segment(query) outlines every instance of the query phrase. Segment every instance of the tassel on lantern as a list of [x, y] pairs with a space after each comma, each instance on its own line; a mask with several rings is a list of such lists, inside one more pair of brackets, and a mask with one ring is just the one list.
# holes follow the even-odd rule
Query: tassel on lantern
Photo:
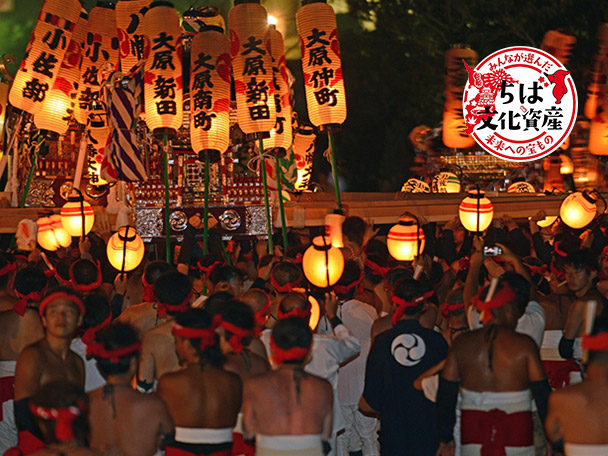
[[26, 50], [26, 55], [21, 64], [14, 81], [9, 96], [9, 100], [12, 106], [32, 114], [39, 112], [42, 108], [49, 91], [53, 86], [81, 11], [80, 1], [74, 0], [45, 0]]

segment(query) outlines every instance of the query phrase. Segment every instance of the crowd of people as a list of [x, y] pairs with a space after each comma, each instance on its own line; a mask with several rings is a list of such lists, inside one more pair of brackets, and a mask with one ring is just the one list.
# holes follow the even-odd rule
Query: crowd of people
[[[174, 265], [149, 257], [133, 272], [118, 275], [107, 263], [103, 238], [92, 233], [75, 248], [44, 255], [40, 251], [0, 253], [0, 453], [7, 455], [121, 455], [125, 456], [252, 455], [268, 456], [371, 455], [608, 455], [608, 270], [608, 234], [601, 220], [586, 230], [572, 231], [558, 220], [548, 229], [536, 225], [545, 215], [540, 213], [523, 226], [505, 215], [481, 236], [466, 232], [456, 218], [442, 226], [421, 220], [426, 240], [423, 252], [412, 263], [392, 260], [382, 236], [360, 217], [346, 217], [343, 226], [345, 267], [341, 278], [331, 289], [318, 289], [307, 282], [300, 263], [314, 233], [307, 230], [290, 230], [287, 249], [277, 247], [269, 255], [267, 241], [231, 243], [226, 249], [212, 232], [204, 255], [193, 227], [187, 229]], [[318, 305], [320, 319], [310, 320]]]

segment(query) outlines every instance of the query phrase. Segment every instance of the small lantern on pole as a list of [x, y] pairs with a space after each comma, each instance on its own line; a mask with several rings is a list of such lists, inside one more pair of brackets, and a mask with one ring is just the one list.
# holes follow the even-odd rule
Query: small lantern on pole
[[134, 228], [128, 226], [120, 228], [116, 233], [112, 235], [108, 241], [107, 250], [107, 256], [109, 261], [112, 266], [123, 274], [133, 270], [138, 267], [144, 257], [145, 247], [143, 241]]
[[61, 208], [61, 222], [66, 231], [72, 236], [76, 237], [79, 236], [85, 237], [91, 230], [94, 224], [95, 217], [92, 206], [86, 201], [85, 201], [82, 193], [78, 188], [73, 188], [73, 190], [76, 194], [69, 197], [67, 203]]
[[419, 224], [418, 218], [411, 214], [407, 213], [400, 217], [399, 222], [390, 229], [387, 238], [387, 247], [392, 257], [399, 261], [412, 261], [424, 251], [425, 245], [425, 235]]
[[[586, 190], [582, 192], [575, 192], [569, 195], [562, 203], [560, 207], [560, 218], [568, 227], [575, 229], [580, 229], [585, 227], [593, 221], [597, 213], [597, 199], [602, 195], [596, 190], [590, 191]], [[601, 198], [604, 202], [604, 206], [606, 206], [605, 201]]]
[[43, 217], [37, 220], [38, 229], [37, 238], [38, 244], [44, 249], [50, 251], [55, 251], [61, 247], [66, 248], [70, 246], [72, 241], [72, 237], [63, 226], [60, 215], [55, 214], [48, 217]]
[[312, 244], [304, 253], [302, 265], [305, 276], [311, 284], [320, 288], [328, 288], [339, 281], [344, 271], [344, 258], [340, 249], [336, 248], [331, 245], [331, 239], [326, 236], [318, 236], [313, 239]]
[[461, 201], [459, 208], [459, 218], [464, 228], [471, 232], [480, 233], [486, 230], [492, 222], [494, 209], [490, 200], [485, 196], [485, 192], [477, 188], [469, 191], [468, 196]]

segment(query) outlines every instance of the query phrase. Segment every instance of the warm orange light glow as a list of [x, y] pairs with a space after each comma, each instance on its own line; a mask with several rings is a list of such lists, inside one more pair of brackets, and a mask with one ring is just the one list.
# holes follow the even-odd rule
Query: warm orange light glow
[[560, 207], [560, 218], [566, 225], [574, 229], [578, 229], [586, 227], [595, 217], [597, 212], [596, 199], [587, 192], [575, 192], [568, 196], [562, 203]]
[[320, 306], [318, 300], [314, 297], [311, 294], [308, 298], [309, 302], [311, 305], [311, 313], [309, 319], [309, 327], [314, 331], [318, 325], [320, 318]]
[[333, 285], [339, 281], [342, 275], [344, 268], [344, 258], [342, 252], [338, 249], [331, 246], [331, 239], [326, 236], [318, 236], [313, 239], [312, 244], [304, 253], [302, 266], [305, 275], [309, 282], [320, 288], [327, 288]]
[[464, 198], [459, 207], [459, 218], [464, 228], [471, 232], [484, 232], [490, 225], [493, 218], [493, 206], [490, 200], [485, 197], [485, 192], [483, 191], [472, 190], [466, 198]]
[[408, 216], [400, 217], [399, 223], [393, 226], [390, 230], [387, 236], [387, 247], [392, 257], [399, 261], [413, 261], [418, 254], [423, 252], [425, 245], [425, 237], [424, 233], [417, 224], [415, 219]]
[[44, 249], [50, 251], [55, 251], [61, 247], [69, 247], [71, 244], [72, 238], [63, 227], [61, 222], [61, 218], [59, 215], [55, 214], [49, 217], [43, 217], [37, 220], [38, 229], [37, 240], [39, 245]]
[[75, 196], [77, 197], [70, 197], [65, 205], [61, 208], [61, 222], [66, 231], [72, 236], [79, 237], [83, 235], [82, 222], [82, 214], [84, 210], [85, 227], [84, 232], [85, 235], [89, 233], [93, 227], [95, 218], [92, 206], [88, 202], [83, 201], [81, 210], [81, 197]]
[[537, 221], [537, 225], [542, 228], [548, 227], [552, 225], [557, 220], [557, 216], [546, 216], [543, 220]]
[[[116, 233], [112, 235], [108, 241], [107, 249], [107, 256], [110, 263], [114, 268], [122, 272], [126, 272], [131, 271], [138, 267], [143, 259], [145, 251], [145, 247], [143, 241], [134, 228], [130, 227], [122, 227]], [[124, 262], [124, 270], [123, 267], [123, 260]]]
[[325, 223], [326, 235], [331, 239], [331, 243], [333, 247], [340, 248], [344, 248], [342, 229], [342, 225], [345, 219], [343, 215], [339, 214], [335, 214], [327, 214], [325, 218]]

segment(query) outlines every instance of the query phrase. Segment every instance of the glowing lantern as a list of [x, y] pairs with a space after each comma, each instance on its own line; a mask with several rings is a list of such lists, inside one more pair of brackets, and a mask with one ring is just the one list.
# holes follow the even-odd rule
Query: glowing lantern
[[229, 39], [219, 28], [209, 27], [194, 36], [191, 46], [190, 83], [190, 135], [192, 147], [195, 152], [213, 151], [219, 161], [219, 154], [223, 154], [228, 147], [230, 138], [229, 127], [231, 64]]
[[81, 10], [80, 2], [76, 0], [45, 0], [29, 42], [26, 49], [26, 55], [21, 64], [14, 81], [9, 96], [10, 103], [14, 107], [33, 114], [40, 111], [48, 94], [48, 90], [53, 86], [76, 24]]
[[99, 1], [95, 7], [90, 10], [80, 74], [79, 90], [73, 116], [81, 124], [86, 125], [89, 113], [101, 99], [101, 84], [119, 65], [119, 47], [116, 23], [116, 14], [113, 3]]
[[41, 109], [34, 117], [34, 121], [37, 128], [52, 131], [64, 136], [67, 131], [73, 110], [75, 97], [80, 77], [80, 68], [82, 60], [82, 49], [85, 38], [88, 20], [88, 13], [83, 9], [76, 25], [53, 86], [49, 91]]
[[565, 175], [573, 174], [574, 172], [574, 165], [572, 159], [568, 156], [564, 154], [559, 154], [560, 160], [560, 171], [559, 169], [560, 174]]
[[466, 126], [463, 115], [462, 101], [446, 101], [444, 106], [442, 139], [445, 146], [449, 148], [466, 149], [471, 147], [476, 143], [472, 136], [465, 132]]
[[108, 145], [111, 131], [107, 121], [107, 117], [105, 114], [105, 109], [101, 103], [95, 103], [92, 110], [89, 115], [87, 126], [88, 133], [87, 136], [87, 147], [88, 155], [87, 164], [89, 179], [89, 183], [94, 186], [102, 186], [109, 183], [101, 177], [101, 168], [104, 157], [105, 149]]
[[236, 96], [238, 125], [245, 134], [268, 132], [276, 125], [276, 108], [274, 100], [275, 93], [273, 79], [271, 54], [266, 47], [265, 39], [268, 26], [267, 13], [264, 7], [260, 5], [259, 0], [254, 3], [243, 3], [237, 4], [230, 10], [228, 19], [230, 31], [231, 53]]
[[327, 288], [333, 285], [339, 281], [342, 275], [344, 268], [344, 258], [342, 252], [331, 245], [331, 238], [324, 236], [318, 236], [313, 239], [312, 244], [304, 253], [302, 265], [305, 276], [311, 284], [320, 288]]
[[59, 215], [56, 214], [49, 217], [43, 217], [37, 220], [38, 229], [37, 240], [39, 245], [46, 250], [50, 251], [54, 251], [61, 247], [67, 248], [71, 245], [72, 239], [71, 235], [64, 229]]
[[433, 191], [439, 193], [459, 193], [461, 188], [460, 182], [458, 178], [454, 173], [447, 171], [442, 171], [433, 177], [432, 183]]
[[89, 203], [85, 201], [82, 195], [70, 196], [67, 203], [61, 208], [61, 222], [66, 231], [72, 236], [84, 236], [90, 232], [94, 224], [94, 212], [92, 207]]
[[297, 170], [297, 176], [294, 188], [297, 191], [303, 191], [307, 189], [312, 175], [313, 160], [316, 136], [312, 127], [304, 125], [299, 125], [294, 136], [293, 147]]
[[597, 211], [596, 200], [589, 191], [582, 192], [575, 192], [568, 196], [562, 203], [560, 207], [560, 218], [566, 225], [574, 229], [578, 229], [586, 227], [595, 218]]
[[402, 185], [401, 192], [408, 193], [430, 193], [431, 189], [429, 185], [425, 182], [419, 179], [411, 178]]
[[341, 214], [334, 213], [325, 215], [325, 227], [326, 235], [331, 239], [331, 243], [333, 247], [339, 248], [343, 248], [344, 246], [343, 242], [342, 225], [345, 219], [345, 217]]
[[466, 198], [464, 198], [459, 207], [459, 218], [464, 228], [471, 232], [475, 232], [479, 233], [485, 231], [491, 224], [493, 217], [493, 206], [490, 200], [485, 197], [485, 192], [480, 190], [471, 190]]
[[308, 113], [311, 123], [316, 126], [327, 126], [343, 124], [346, 118], [347, 109], [335, 13], [332, 7], [323, 2], [316, 2], [307, 3], [299, 9], [296, 15], [296, 21], [301, 47], [302, 61]]
[[143, 22], [143, 33], [150, 40], [151, 50], [145, 64], [145, 82], [144, 86], [145, 116], [146, 124], [150, 130], [166, 129], [175, 131], [182, 125], [183, 115], [183, 95], [182, 84], [181, 41], [182, 31], [180, 25], [179, 15], [170, 2], [164, 1], [154, 1], [145, 15]]
[[293, 139], [293, 134], [291, 126], [292, 120], [292, 110], [290, 98], [290, 91], [288, 71], [286, 64], [283, 37], [276, 29], [275, 25], [270, 24], [268, 30], [266, 41], [267, 41], [267, 48], [271, 54], [274, 79], [276, 114], [276, 124], [270, 132], [270, 138], [263, 140], [263, 146], [265, 150], [269, 150], [276, 149], [285, 151], [291, 147]]
[[548, 227], [552, 225], [557, 220], [557, 216], [546, 216], [543, 220], [537, 221], [537, 225], [542, 228]]
[[556, 57], [565, 67], [568, 63], [569, 59], [577, 40], [575, 36], [567, 34], [554, 30], [549, 30], [544, 36], [541, 45], [541, 49]]
[[116, 5], [116, 21], [119, 46], [119, 54], [121, 66], [123, 73], [127, 73], [142, 60], [146, 59], [150, 51], [150, 43], [142, 32], [142, 24], [144, 15], [147, 11], [150, 5], [150, 0], [121, 0]]
[[608, 23], [603, 23], [598, 29], [597, 35], [598, 43], [594, 57], [591, 73], [591, 79], [587, 91], [587, 97], [584, 109], [585, 116], [589, 119], [595, 118], [597, 111], [598, 100], [600, 96], [602, 81], [606, 70], [605, 68], [606, 64], [605, 57], [608, 52]]
[[107, 250], [107, 256], [110, 263], [114, 268], [122, 272], [126, 272], [131, 271], [138, 267], [144, 257], [145, 249], [143, 241], [134, 228], [126, 226], [119, 229], [116, 233], [112, 235], [108, 241]]
[[424, 250], [425, 244], [425, 236], [416, 219], [407, 215], [400, 218], [398, 223], [391, 228], [387, 236], [387, 247], [392, 257], [399, 261], [412, 261]]
[[608, 115], [605, 113], [599, 113], [591, 122], [589, 136], [589, 153], [596, 155], [608, 155]]
[[521, 181], [517, 181], [519, 182], [514, 182], [507, 188], [507, 192], [510, 193], [536, 193], [536, 190], [533, 185], [527, 182]]
[[320, 307], [319, 303], [317, 299], [311, 295], [307, 296], [311, 307], [311, 313], [309, 319], [309, 327], [314, 331], [318, 325], [320, 318], [321, 310], [320, 312]]

